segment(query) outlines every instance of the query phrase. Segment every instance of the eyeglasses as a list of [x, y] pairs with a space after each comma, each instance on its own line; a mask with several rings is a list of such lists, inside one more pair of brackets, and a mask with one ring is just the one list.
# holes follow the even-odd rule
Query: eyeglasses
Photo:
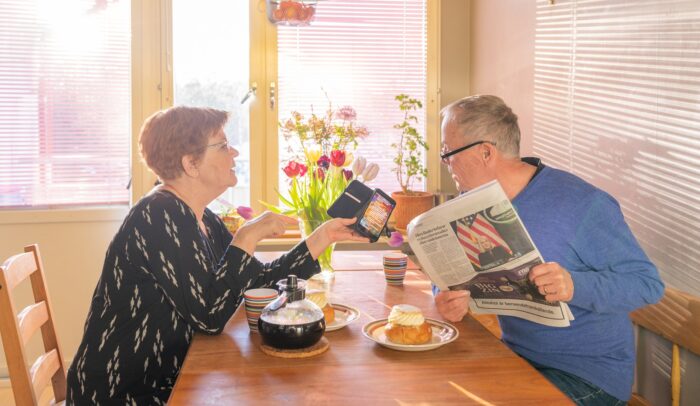
[[488, 143], [493, 145], [497, 145], [491, 141], [481, 140], [482, 141], [477, 141], [450, 151], [446, 151], [444, 146], [440, 156], [443, 163], [447, 165], [449, 164], [449, 157], [466, 150], [473, 147], [481, 144]]
[[215, 148], [215, 147], [220, 151], [228, 151], [229, 147], [229, 145], [228, 140], [226, 140], [216, 143], [207, 145], [205, 148]]

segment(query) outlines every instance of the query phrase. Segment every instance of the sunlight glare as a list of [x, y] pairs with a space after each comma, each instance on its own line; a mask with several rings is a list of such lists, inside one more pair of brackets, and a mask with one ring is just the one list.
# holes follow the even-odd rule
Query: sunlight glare
[[99, 48], [103, 42], [103, 31], [100, 27], [100, 21], [99, 14], [91, 14], [86, 6], [87, 2], [79, 0], [38, 0], [39, 17], [48, 29], [48, 36], [43, 40], [54, 43], [56, 47], [68, 53], [78, 55], [84, 55]]

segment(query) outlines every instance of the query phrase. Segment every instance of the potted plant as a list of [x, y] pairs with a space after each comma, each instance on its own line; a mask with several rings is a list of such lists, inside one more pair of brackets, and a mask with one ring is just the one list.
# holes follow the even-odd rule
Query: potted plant
[[434, 197], [432, 193], [412, 190], [413, 181], [422, 181], [427, 174], [427, 169], [424, 163], [424, 152], [430, 148], [424, 138], [414, 126], [420, 121], [415, 113], [422, 108], [422, 102], [405, 94], [400, 94], [394, 97], [399, 104], [399, 108], [403, 113], [403, 121], [393, 126], [402, 132], [398, 142], [390, 145], [398, 152], [394, 159], [395, 166], [393, 170], [396, 174], [401, 190], [392, 193], [392, 198], [396, 201], [397, 205], [393, 213], [396, 228], [405, 229], [408, 223], [415, 217], [433, 207], [434, 203]]

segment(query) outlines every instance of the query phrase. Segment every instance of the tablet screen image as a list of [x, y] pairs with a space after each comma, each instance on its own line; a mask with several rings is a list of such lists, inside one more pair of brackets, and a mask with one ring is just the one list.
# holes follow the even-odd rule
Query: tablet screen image
[[379, 237], [395, 205], [379, 193], [374, 193], [364, 213], [363, 217], [359, 220], [359, 225], [366, 230], [370, 234], [375, 237]]

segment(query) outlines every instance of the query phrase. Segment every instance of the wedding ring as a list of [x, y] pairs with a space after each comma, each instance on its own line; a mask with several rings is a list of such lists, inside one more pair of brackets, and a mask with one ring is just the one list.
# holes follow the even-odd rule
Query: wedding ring
[[543, 287], [543, 291], [545, 295], [546, 295], [550, 294], [548, 293], [546, 287], [547, 286]]

